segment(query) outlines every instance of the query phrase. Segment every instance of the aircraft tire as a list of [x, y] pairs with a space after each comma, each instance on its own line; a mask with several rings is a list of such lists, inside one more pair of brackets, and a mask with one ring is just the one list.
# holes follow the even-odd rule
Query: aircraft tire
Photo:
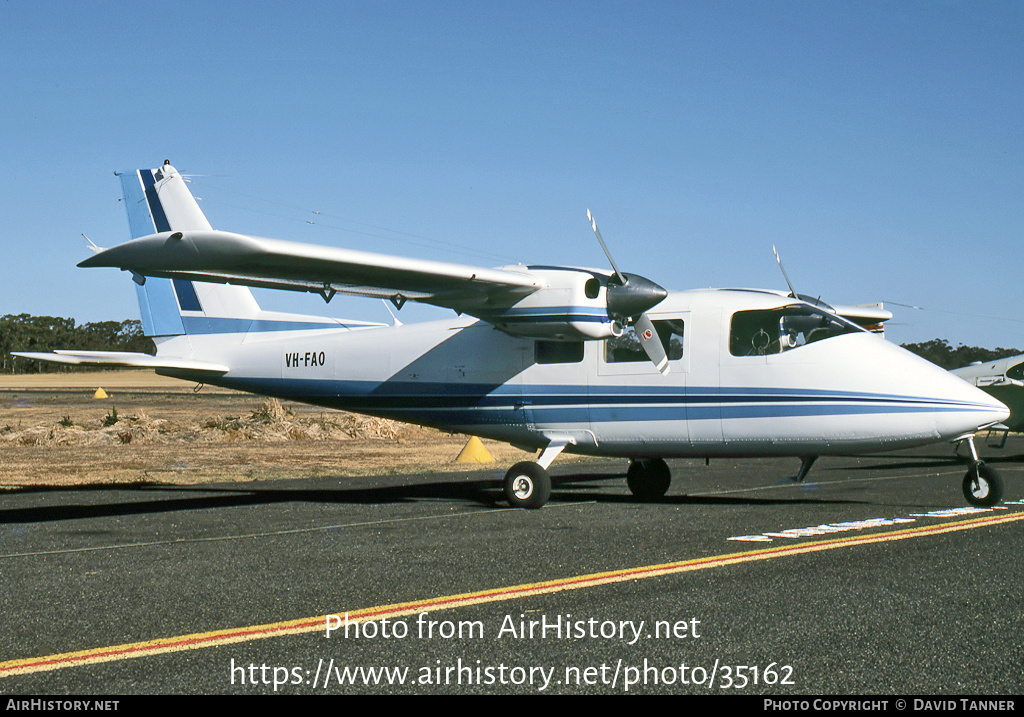
[[971, 466], [963, 480], [962, 487], [964, 497], [970, 505], [977, 507], [991, 507], [995, 505], [1001, 500], [1003, 491], [1003, 483], [1001, 478], [995, 470], [984, 463], [980, 461]]
[[510, 506], [528, 509], [538, 509], [547, 503], [551, 493], [551, 481], [548, 472], [537, 463], [530, 461], [524, 461], [514, 465], [506, 474], [504, 481], [504, 492]]
[[668, 491], [671, 481], [671, 472], [664, 460], [660, 458], [632, 460], [627, 473], [627, 484], [634, 497], [643, 502], [651, 502], [661, 499]]

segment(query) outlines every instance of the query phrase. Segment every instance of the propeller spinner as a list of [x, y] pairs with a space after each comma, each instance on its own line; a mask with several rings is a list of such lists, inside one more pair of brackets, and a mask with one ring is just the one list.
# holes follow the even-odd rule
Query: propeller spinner
[[642, 347], [652, 362], [662, 374], [667, 374], [669, 370], [667, 353], [651, 320], [645, 312], [657, 305], [666, 297], [668, 292], [662, 287], [650, 280], [638, 275], [620, 272], [602, 237], [592, 214], [588, 208], [587, 215], [593, 230], [614, 272], [614, 276], [609, 278], [607, 285], [607, 305], [609, 315], [613, 318], [624, 320], [633, 325]]

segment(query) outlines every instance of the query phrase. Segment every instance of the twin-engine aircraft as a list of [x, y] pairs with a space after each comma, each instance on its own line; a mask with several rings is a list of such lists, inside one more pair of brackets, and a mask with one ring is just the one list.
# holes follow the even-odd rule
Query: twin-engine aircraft
[[[144, 332], [156, 342], [156, 355], [77, 351], [19, 355], [62, 363], [151, 367], [162, 375], [501, 440], [540, 453], [536, 460], [516, 463], [504, 477], [504, 491], [510, 505], [539, 509], [551, 495], [550, 464], [563, 450], [596, 456], [630, 458], [627, 485], [640, 500], [657, 500], [670, 488], [669, 457], [788, 456], [802, 459], [797, 479], [803, 479], [819, 455], [856, 453], [972, 438], [976, 431], [1007, 418], [1006, 406], [974, 387], [862, 328], [890, 316], [880, 309], [835, 309], [796, 294], [755, 290], [667, 291], [648, 279], [617, 269], [591, 216], [591, 223], [613, 270], [521, 265], [487, 269], [213, 231], [179, 173], [167, 162], [163, 167], [120, 173], [133, 239], [79, 263], [84, 267], [116, 267], [130, 272], [136, 284]], [[452, 309], [456, 317], [428, 323], [383, 325], [263, 311], [247, 287], [263, 287], [319, 293], [327, 302], [337, 293], [386, 298], [399, 308], [409, 300]], [[970, 504], [989, 506], [1001, 499], [1002, 480], [978, 459], [971, 441], [973, 460], [962, 487]]]

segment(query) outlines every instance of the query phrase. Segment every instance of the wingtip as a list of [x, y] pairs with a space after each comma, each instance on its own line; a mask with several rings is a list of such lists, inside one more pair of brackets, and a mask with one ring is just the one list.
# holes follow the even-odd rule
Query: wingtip
[[92, 268], [105, 266], [99, 259], [100, 254], [98, 253], [81, 261], [77, 265], [78, 268]]

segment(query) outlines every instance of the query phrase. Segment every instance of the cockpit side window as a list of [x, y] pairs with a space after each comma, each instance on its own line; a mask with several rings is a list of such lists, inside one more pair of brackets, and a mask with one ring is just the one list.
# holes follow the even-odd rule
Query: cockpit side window
[[809, 306], [797, 304], [776, 309], [741, 311], [733, 314], [730, 333], [730, 353], [735, 356], [753, 356], [780, 353], [801, 347], [807, 344], [844, 334], [864, 331], [861, 327], [833, 313]]

